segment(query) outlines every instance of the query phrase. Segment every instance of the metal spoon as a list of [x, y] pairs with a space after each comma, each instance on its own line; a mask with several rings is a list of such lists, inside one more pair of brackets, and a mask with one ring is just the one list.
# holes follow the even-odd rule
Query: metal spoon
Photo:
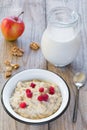
[[86, 81], [86, 75], [84, 73], [80, 72], [78, 72], [78, 74], [77, 72], [73, 78], [73, 81], [77, 89], [75, 100], [74, 110], [73, 113], [73, 117], [72, 121], [75, 122], [76, 122], [77, 118], [78, 102], [79, 98], [79, 89], [84, 86], [84, 85]]

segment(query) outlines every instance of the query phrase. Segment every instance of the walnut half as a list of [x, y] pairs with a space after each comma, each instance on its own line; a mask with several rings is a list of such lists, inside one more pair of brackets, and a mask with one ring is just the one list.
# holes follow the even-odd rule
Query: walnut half
[[11, 76], [12, 74], [12, 72], [10, 71], [6, 71], [5, 74], [6, 79], [7, 78]]
[[13, 46], [11, 50], [11, 54], [14, 56], [20, 57], [23, 56], [24, 52], [23, 50], [16, 46]]
[[18, 64], [11, 64], [11, 65], [13, 69], [17, 69], [21, 66]]
[[9, 60], [5, 60], [4, 64], [7, 66], [11, 65], [10, 64], [10, 61]]
[[30, 43], [30, 48], [33, 50], [38, 50], [40, 47], [38, 43], [34, 42]]

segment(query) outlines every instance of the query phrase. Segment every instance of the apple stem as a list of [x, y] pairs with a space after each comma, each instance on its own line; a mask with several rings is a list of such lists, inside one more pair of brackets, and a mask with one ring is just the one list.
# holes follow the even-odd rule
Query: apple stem
[[19, 19], [20, 16], [20, 14], [21, 16], [24, 12], [25, 11], [21, 12], [18, 16]]

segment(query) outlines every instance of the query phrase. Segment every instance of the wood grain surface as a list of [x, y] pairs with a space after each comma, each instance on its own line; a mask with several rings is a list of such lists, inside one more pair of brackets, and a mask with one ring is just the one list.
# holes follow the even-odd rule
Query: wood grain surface
[[[16, 41], [12, 43], [5, 40], [4, 39], [0, 30], [0, 91], [2, 90], [3, 86], [7, 80], [4, 75], [5, 71], [5, 67], [4, 62], [7, 59], [14, 63], [20, 64], [20, 68], [18, 70], [14, 71], [13, 70], [13, 75], [16, 73], [26, 69], [37, 68], [39, 68], [49, 70], [61, 76], [62, 76], [69, 86], [71, 95], [70, 102], [69, 106], [65, 113], [59, 118], [53, 122], [49, 123], [49, 127], [48, 128], [48, 124], [36, 126], [31, 125], [27, 125], [20, 123], [9, 117], [3, 109], [1, 102], [0, 103], [0, 130], [52, 130], [87, 130], [87, 83], [82, 89], [81, 87], [79, 98], [79, 105], [77, 122], [76, 123], [72, 123], [72, 118], [74, 105], [76, 90], [72, 80], [74, 74], [79, 71], [83, 71], [87, 76], [87, 1], [85, 0], [70, 0], [66, 3], [64, 3], [64, 0], [4, 0], [5, 2], [2, 0], [0, 0], [0, 23], [2, 19], [3, 18], [12, 15], [17, 15], [22, 11], [24, 11], [24, 15], [22, 16], [25, 23], [25, 30], [22, 36]], [[29, 48], [30, 42], [34, 41], [40, 44], [42, 35], [47, 25], [49, 12], [54, 8], [62, 5], [67, 6], [75, 10], [81, 15], [82, 23], [80, 36], [81, 38], [81, 46], [78, 55], [73, 62], [69, 65], [65, 67], [59, 68], [60, 67], [55, 67], [51, 64], [47, 62], [42, 54], [41, 49], [37, 50], [39, 51], [34, 51]], [[23, 57], [15, 57], [10, 54], [10, 51], [13, 45], [15, 45], [15, 44], [24, 50], [24, 54]]]

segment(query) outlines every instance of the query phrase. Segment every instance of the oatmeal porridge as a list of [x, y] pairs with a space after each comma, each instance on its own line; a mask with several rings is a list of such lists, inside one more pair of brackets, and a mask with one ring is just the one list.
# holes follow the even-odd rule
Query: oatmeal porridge
[[37, 80], [34, 80], [30, 81], [24, 81], [18, 82], [16, 87], [10, 99], [10, 103], [14, 111], [20, 115], [26, 118], [33, 119], [39, 119], [47, 117], [51, 115], [56, 112], [59, 108], [62, 102], [62, 96], [60, 91], [57, 85], [53, 83], [42, 81]]

